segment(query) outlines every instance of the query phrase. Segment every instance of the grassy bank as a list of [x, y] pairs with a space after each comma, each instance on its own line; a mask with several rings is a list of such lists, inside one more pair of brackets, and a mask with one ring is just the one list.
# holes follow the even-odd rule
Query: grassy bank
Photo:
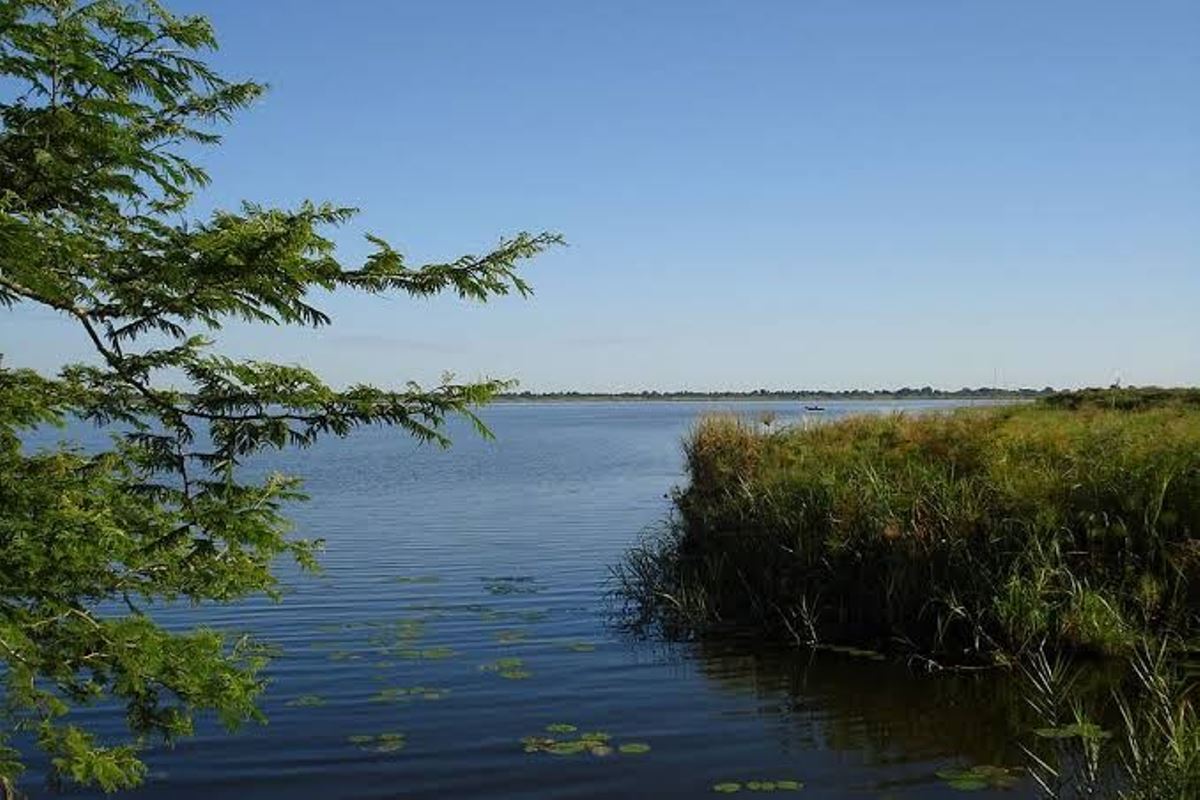
[[915, 652], [941, 659], [963, 661], [1005, 659], [1038, 648], [1105, 654], [1127, 654], [1145, 634], [1195, 638], [1200, 583], [1200, 393], [1123, 391], [1064, 394], [1025, 405], [916, 416], [863, 416], [801, 429], [772, 430], [729, 416], [702, 419], [685, 442], [689, 483], [675, 494], [675, 518], [630, 555], [620, 572], [624, 595], [641, 621], [659, 623], [684, 634], [729, 627], [763, 636]]

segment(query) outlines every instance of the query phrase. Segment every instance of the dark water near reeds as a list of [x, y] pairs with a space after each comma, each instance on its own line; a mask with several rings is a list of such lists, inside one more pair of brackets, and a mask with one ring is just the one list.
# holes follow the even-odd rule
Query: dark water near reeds
[[[312, 500], [293, 513], [302, 535], [327, 539], [323, 577], [300, 577], [287, 570], [289, 589], [283, 603], [253, 602], [228, 607], [162, 610], [159, 617], [176, 625], [208, 624], [251, 631], [283, 647], [264, 706], [270, 721], [230, 736], [211, 723], [174, 749], [150, 751], [151, 780], [132, 796], [143, 798], [675, 798], [714, 797], [714, 783], [793, 780], [806, 784], [798, 796], [814, 798], [950, 798], [962, 795], [936, 778], [935, 771], [955, 766], [1020, 764], [1021, 704], [1011, 680], [995, 675], [929, 675], [909, 666], [830, 653], [764, 652], [747, 643], [666, 646], [626, 639], [606, 621], [609, 567], [669, 506], [664, 494], [681, 479], [680, 438], [700, 413], [733, 407], [749, 416], [775, 410], [783, 423], [803, 416], [801, 403], [663, 403], [502, 404], [485, 412], [499, 439], [488, 443], [457, 427], [452, 450], [421, 447], [390, 431], [372, 430], [271, 459], [264, 467], [304, 474]], [[543, 732], [557, 722], [608, 733], [611, 746], [646, 744], [648, 753], [524, 753], [524, 736], [578, 736]], [[945, 403], [828, 403], [825, 418], [853, 412], [945, 407]], [[403, 732], [404, 749], [375, 752], [380, 740], [355, 744], [349, 737]], [[119, 731], [119, 716], [96, 709], [83, 718], [111, 732]], [[23, 783], [35, 797], [46, 793], [36, 773]], [[1030, 785], [994, 795], [1030, 796]]]

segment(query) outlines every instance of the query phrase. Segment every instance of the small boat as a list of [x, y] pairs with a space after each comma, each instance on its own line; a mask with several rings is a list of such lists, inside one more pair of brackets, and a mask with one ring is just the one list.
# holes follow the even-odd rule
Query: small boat
[[826, 409], [822, 406], [808, 406], [804, 406], [804, 410], [810, 412], [822, 412]]

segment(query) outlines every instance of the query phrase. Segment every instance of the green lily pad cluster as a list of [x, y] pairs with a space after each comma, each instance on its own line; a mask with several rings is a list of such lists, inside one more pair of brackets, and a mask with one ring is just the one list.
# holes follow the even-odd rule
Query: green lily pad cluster
[[572, 652], [581, 653], [594, 652], [596, 649], [596, 645], [589, 642], [570, 642], [565, 645], [566, 649]]
[[[544, 753], [561, 756], [588, 754], [598, 757], [610, 756], [615, 752], [627, 755], [639, 755], [650, 751], [650, 745], [640, 742], [629, 742], [614, 746], [608, 733], [595, 731], [580, 733], [573, 738], [566, 739], [549, 736], [528, 736], [520, 739], [526, 753]], [[577, 731], [577, 726], [566, 723], [554, 723], [545, 727], [546, 732], [556, 734], [571, 734]]]
[[504, 629], [496, 632], [495, 637], [499, 644], [515, 644], [526, 640], [528, 637], [527, 631], [516, 629]]
[[988, 789], [1010, 789], [1018, 784], [1020, 772], [1018, 769], [992, 765], [977, 765], [967, 768], [941, 770], [936, 773], [937, 777], [952, 788], [962, 791], [974, 791]]
[[500, 596], [522, 594], [535, 594], [541, 589], [534, 585], [535, 579], [530, 576], [486, 576], [479, 579], [484, 582], [484, 589], [491, 594]]
[[479, 666], [480, 671], [498, 674], [500, 677], [512, 680], [522, 680], [532, 676], [532, 672], [525, 668], [524, 662], [521, 658], [507, 657]]
[[348, 741], [362, 750], [381, 753], [387, 753], [401, 751], [406, 745], [406, 735], [399, 732], [385, 732], [375, 735], [355, 735], [348, 737]]
[[289, 707], [317, 707], [325, 705], [326, 701], [321, 696], [312, 694], [298, 696], [284, 704]]
[[729, 781], [714, 784], [711, 789], [717, 793], [729, 794], [743, 791], [758, 792], [799, 791], [804, 787], [803, 783], [785, 778], [784, 780], [752, 780], [743, 782]]
[[394, 655], [401, 659], [410, 660], [444, 660], [458, 655], [459, 652], [447, 646], [439, 646], [435, 647], [422, 649], [410, 648], [401, 648], [394, 651]]
[[376, 647], [385, 649], [414, 642], [423, 637], [426, 631], [426, 623], [424, 619], [407, 618], [388, 623], [381, 623], [372, 626], [374, 629], [367, 639], [368, 643]]
[[371, 697], [372, 702], [383, 703], [391, 703], [408, 702], [414, 700], [436, 701], [441, 700], [450, 694], [451, 690], [433, 687], [416, 686], [412, 687], [399, 687], [385, 688]]

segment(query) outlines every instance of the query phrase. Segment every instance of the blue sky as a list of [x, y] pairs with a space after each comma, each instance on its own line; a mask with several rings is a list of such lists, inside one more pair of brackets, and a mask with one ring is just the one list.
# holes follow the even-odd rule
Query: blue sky
[[[515, 230], [556, 230], [571, 244], [528, 265], [536, 296], [479, 305], [357, 297], [329, 298], [336, 325], [321, 332], [230, 328], [223, 341], [229, 353], [309, 364], [336, 382], [434, 380], [447, 368], [462, 377], [513, 375], [531, 390], [710, 389], [1011, 384], [1200, 383], [1200, 47], [1200, 2], [1143, 2], [746, 0], [654, 2], [366, 2], [176, 2], [169, 6], [211, 15], [223, 43], [215, 61], [229, 73], [270, 82], [271, 94], [226, 131], [226, 144], [202, 156], [214, 180], [199, 209], [254, 201], [291, 205], [307, 197], [361, 206], [362, 216], [337, 235], [348, 258], [363, 254], [362, 232], [380, 233], [418, 262], [479, 251]], [[83, 350], [76, 331], [46, 314], [23, 310], [0, 317], [6, 362], [48, 367]]]

